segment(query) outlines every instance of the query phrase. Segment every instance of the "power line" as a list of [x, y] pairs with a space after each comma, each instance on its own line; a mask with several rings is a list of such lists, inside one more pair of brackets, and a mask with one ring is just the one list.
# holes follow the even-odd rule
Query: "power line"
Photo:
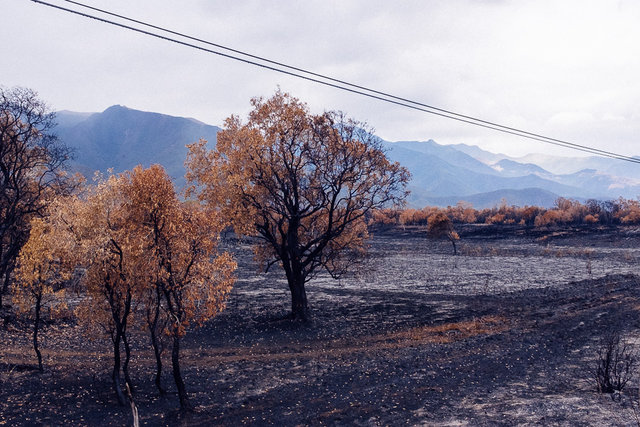
[[[491, 126], [490, 129], [496, 130], [503, 129], [509, 133], [520, 136], [529, 135], [533, 139], [541, 142], [545, 142], [569, 148], [576, 148], [582, 151], [586, 151], [592, 154], [605, 155], [610, 157], [622, 159], [628, 157], [607, 151], [576, 144], [566, 141], [548, 137], [538, 134], [480, 119], [433, 106], [366, 87], [290, 65], [252, 54], [178, 32], [144, 22], [105, 10], [84, 4], [73, 0], [63, 0], [63, 1], [112, 16], [165, 32], [171, 34], [219, 48], [254, 59], [302, 73], [321, 78], [343, 85], [373, 93], [382, 96], [428, 109], [434, 111], [424, 111], [432, 114], [436, 111], [451, 116], [463, 119], [464, 123], [470, 123], [466, 120], [474, 121], [470, 124], [481, 124]], [[635, 161], [639, 160], [631, 157]]]
[[97, 8], [72, 0], [63, 1], [91, 10], [121, 19], [172, 35], [244, 56], [243, 58], [149, 31], [76, 10], [67, 8], [40, 0], [31, 0], [37, 3], [95, 20], [178, 44], [281, 73], [345, 91], [416, 110], [484, 128], [533, 140], [602, 156], [636, 163], [640, 163], [640, 159], [558, 139], [489, 121], [458, 113], [380, 91], [289, 65], [201, 39], [101, 9]]

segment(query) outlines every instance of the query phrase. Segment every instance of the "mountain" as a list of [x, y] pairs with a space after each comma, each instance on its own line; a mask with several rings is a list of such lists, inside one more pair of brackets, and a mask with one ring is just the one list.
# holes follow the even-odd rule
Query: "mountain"
[[609, 175], [640, 180], [640, 164], [631, 162], [623, 161], [611, 158], [597, 156], [581, 157], [558, 157], [540, 154], [530, 154], [513, 160], [524, 162], [533, 162], [556, 174], [569, 174], [578, 172], [585, 169], [590, 169]]
[[496, 190], [491, 192], [469, 195], [462, 198], [456, 197], [440, 197], [424, 198], [424, 205], [435, 206], [454, 206], [461, 201], [470, 203], [477, 209], [491, 208], [500, 205], [504, 200], [509, 205], [522, 206], [538, 206], [548, 208], [552, 207], [559, 196], [557, 194], [538, 188], [527, 188], [518, 190]]
[[184, 163], [187, 152], [186, 145], [197, 141], [201, 138], [214, 142], [219, 128], [202, 123], [193, 119], [177, 117], [130, 109], [123, 106], [113, 106], [100, 113], [74, 113], [63, 111], [57, 113], [58, 126], [55, 130], [61, 140], [74, 149], [75, 156], [73, 167], [87, 176], [91, 176], [94, 171], [105, 171], [112, 167], [116, 173], [130, 169], [140, 164], [146, 167], [156, 163], [163, 165], [169, 174], [180, 186], [184, 184]]
[[437, 144], [433, 139], [427, 141], [405, 141], [393, 142], [391, 146], [387, 145], [388, 147], [395, 148], [400, 147], [409, 150], [414, 151], [443, 159], [446, 159], [447, 163], [453, 166], [462, 168], [479, 173], [493, 175], [499, 174], [486, 164], [465, 153], [458, 150], [450, 146]]
[[494, 164], [504, 159], [508, 159], [515, 160], [515, 159], [503, 154], [498, 154], [487, 151], [480, 148], [476, 146], [472, 146], [465, 144], [452, 144], [451, 147], [472, 157], [479, 161], [488, 165]]
[[56, 112], [56, 117], [57, 125], [59, 129], [64, 128], [70, 128], [83, 121], [90, 117], [93, 113], [74, 112], [66, 110]]
[[[478, 208], [493, 206], [506, 199], [507, 203], [521, 206], [528, 205], [551, 206], [557, 197], [613, 199], [619, 197], [636, 198], [640, 193], [640, 165], [603, 158], [590, 157], [580, 158], [565, 158], [542, 155], [533, 155], [517, 158], [491, 153], [474, 146], [464, 145], [441, 145], [432, 140], [416, 141], [382, 142], [390, 160], [397, 161], [409, 169], [411, 173], [409, 204], [415, 207], [429, 205], [448, 206], [463, 200], [471, 203]], [[115, 105], [100, 113], [80, 113], [61, 111], [57, 113], [58, 123], [56, 134], [76, 152], [72, 167], [90, 177], [96, 169], [103, 172], [110, 168], [119, 173], [140, 164], [146, 167], [155, 163], [162, 164], [179, 187], [184, 186], [184, 162], [187, 152], [185, 145], [204, 138], [214, 145], [219, 128], [191, 119], [135, 110]]]
[[500, 173], [500, 175], [514, 177], [534, 174], [543, 177], [550, 177], [552, 174], [539, 166], [532, 163], [521, 163], [508, 159], [503, 159], [491, 165], [491, 168]]
[[[577, 173], [584, 170], [595, 170], [600, 174], [604, 174], [616, 177], [616, 181], [628, 179], [640, 180], [640, 164], [615, 159], [606, 157], [596, 156], [577, 157], [555, 156], [544, 154], [534, 153], [519, 157], [512, 157], [502, 154], [497, 154], [486, 151], [476, 146], [471, 146], [464, 144], [450, 145], [458, 150], [467, 154], [477, 160], [490, 166], [494, 166], [504, 160], [507, 160], [522, 164], [533, 164], [555, 175], [568, 175]], [[635, 158], [640, 159], [637, 155]]]
[[[424, 206], [428, 204], [449, 205], [450, 200], [464, 200], [472, 202], [470, 198], [476, 197], [483, 198], [485, 193], [491, 193], [499, 190], [504, 192], [508, 204], [533, 204], [540, 199], [539, 190], [567, 197], [574, 197], [587, 198], [600, 196], [589, 190], [545, 179], [534, 174], [513, 177], [497, 175], [497, 171], [491, 169], [491, 173], [481, 173], [468, 169], [453, 165], [446, 160], [446, 149], [442, 155], [427, 154], [397, 146], [393, 143], [388, 143], [384, 146], [387, 150], [387, 155], [391, 160], [396, 161], [408, 168], [412, 174], [412, 179], [409, 185], [411, 192], [408, 201], [411, 206]], [[525, 196], [530, 192], [530, 197]], [[512, 200], [506, 196], [512, 196]]]

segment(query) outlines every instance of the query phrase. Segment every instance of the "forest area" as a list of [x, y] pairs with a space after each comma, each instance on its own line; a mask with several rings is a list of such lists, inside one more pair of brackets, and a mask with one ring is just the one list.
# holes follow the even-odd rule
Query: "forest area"
[[413, 424], [640, 424], [636, 349], [640, 295], [636, 270], [639, 258], [640, 201], [558, 199], [553, 209], [502, 205], [478, 211], [465, 201], [448, 208], [406, 208], [408, 170], [386, 158], [380, 142], [364, 124], [333, 111], [313, 115], [302, 101], [278, 90], [270, 99], [254, 98], [247, 121], [230, 115], [211, 150], [203, 139], [189, 146], [186, 192], [178, 191], [161, 165], [86, 178], [68, 173], [65, 166], [72, 153], [50, 131], [56, 118], [32, 90], [2, 90], [0, 98], [0, 168], [3, 191], [0, 206], [1, 349], [0, 354], [0, 425], [90, 424], [101, 425], [360, 424], [364, 425]]

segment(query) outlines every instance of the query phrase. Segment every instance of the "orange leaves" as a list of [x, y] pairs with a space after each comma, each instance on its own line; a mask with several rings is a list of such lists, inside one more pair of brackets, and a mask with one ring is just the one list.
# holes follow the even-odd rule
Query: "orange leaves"
[[430, 237], [437, 238], [444, 236], [452, 243], [454, 251], [454, 255], [457, 254], [457, 251], [455, 242], [460, 239], [459, 235], [454, 229], [453, 225], [449, 217], [442, 212], [437, 212], [428, 218], [427, 232]]
[[317, 115], [310, 114], [306, 105], [290, 95], [278, 91], [270, 99], [254, 98], [247, 123], [243, 124], [237, 116], [231, 116], [225, 123], [225, 129], [218, 133], [216, 150], [208, 151], [203, 141], [191, 145], [186, 164], [188, 180], [197, 185], [198, 197], [228, 220], [237, 233], [256, 236], [261, 239], [254, 252], [261, 263], [269, 265], [277, 263], [283, 267], [292, 290], [294, 317], [305, 318], [307, 305], [304, 285], [320, 267], [335, 277], [343, 273], [364, 252], [367, 235], [366, 218], [373, 210], [403, 203], [409, 172], [396, 163], [390, 163], [383, 153], [380, 141], [363, 124], [347, 118], [339, 112], [327, 112]]
[[[218, 237], [225, 224], [217, 212], [204, 210], [199, 204], [192, 202], [184, 203], [179, 200], [170, 178], [161, 166], [155, 165], [145, 170], [139, 166], [130, 171], [105, 178], [98, 177], [94, 186], [88, 187], [82, 195], [67, 199], [64, 203], [58, 204], [52, 216], [60, 230], [59, 240], [67, 242], [69, 257], [75, 259], [75, 265], [84, 271], [84, 281], [89, 298], [77, 314], [89, 323], [97, 323], [109, 329], [111, 324], [125, 321], [131, 307], [147, 303], [149, 292], [155, 292], [155, 287], [162, 286], [165, 297], [173, 299], [162, 304], [184, 307], [177, 326], [181, 332], [191, 321], [201, 323], [220, 311], [233, 282], [232, 273], [236, 265], [229, 255], [217, 255]], [[40, 240], [41, 244], [53, 248], [53, 243]]]
[[208, 212], [190, 206], [178, 205], [175, 216], [163, 219], [167, 225], [150, 230], [154, 252], [153, 257], [160, 279], [156, 285], [161, 287], [167, 300], [167, 308], [174, 316], [173, 333], [182, 336], [188, 325], [194, 323], [199, 325], [213, 317], [223, 309], [225, 301], [235, 280], [233, 273], [238, 265], [228, 253], [218, 254], [217, 247], [221, 223], [214, 212]]
[[593, 225], [597, 224], [608, 225], [614, 224], [631, 225], [640, 223], [640, 201], [621, 198], [614, 200], [603, 201], [592, 199], [587, 200], [584, 204], [576, 200], [561, 198], [556, 199], [555, 208], [547, 209], [535, 206], [508, 206], [504, 200], [498, 207], [476, 210], [468, 203], [460, 202], [454, 207], [441, 208], [435, 207], [427, 207], [420, 209], [409, 208], [402, 210], [375, 210], [370, 216], [369, 221], [370, 225], [424, 225], [430, 216], [439, 212], [446, 214], [455, 223], [480, 223], [500, 225], [516, 224], [523, 226], [550, 227], [572, 225]]
[[136, 266], [136, 275], [130, 277], [137, 284], [134, 292], [138, 295], [153, 287], [158, 287], [165, 299], [163, 304], [172, 318], [169, 324], [174, 334], [183, 335], [190, 323], [200, 324], [214, 316], [224, 307], [224, 302], [234, 281], [233, 275], [236, 265], [230, 255], [216, 253], [220, 233], [225, 225], [218, 212], [203, 209], [198, 203], [182, 203], [178, 198], [171, 181], [162, 167], [155, 165], [147, 169], [137, 167], [131, 172], [123, 174], [119, 179], [123, 180], [124, 208], [126, 223], [123, 227], [127, 232], [130, 254], [139, 254]]
[[45, 298], [50, 305], [59, 309], [64, 306], [64, 293], [59, 290], [60, 285], [70, 277], [70, 270], [64, 261], [65, 257], [64, 244], [57, 237], [51, 225], [41, 218], [34, 218], [31, 223], [31, 233], [29, 239], [22, 249], [18, 261], [19, 266], [16, 272], [16, 283], [14, 287], [14, 301], [22, 311], [28, 311], [38, 298]]
[[453, 226], [451, 221], [447, 215], [441, 212], [437, 212], [428, 218], [427, 232], [434, 237], [439, 237], [443, 235], [448, 235], [454, 233]]
[[[306, 105], [288, 94], [279, 91], [270, 99], [254, 98], [251, 102], [253, 108], [245, 125], [236, 115], [226, 120], [224, 130], [218, 133], [216, 150], [207, 151], [203, 141], [191, 145], [187, 161], [188, 179], [199, 186], [198, 196], [229, 219], [236, 232], [260, 236], [266, 244], [257, 253], [266, 260], [267, 248], [271, 247], [271, 257], [280, 260], [285, 252], [291, 251], [289, 258], [296, 258], [298, 263], [307, 263], [306, 258], [312, 258], [329, 267], [323, 260], [330, 260], [335, 266], [341, 251], [362, 249], [367, 235], [364, 218], [373, 209], [402, 202], [409, 175], [405, 169], [387, 160], [377, 139], [365, 129], [365, 125], [345, 117], [341, 113], [328, 112], [318, 115], [310, 114]], [[311, 261], [307, 265], [317, 265]]]

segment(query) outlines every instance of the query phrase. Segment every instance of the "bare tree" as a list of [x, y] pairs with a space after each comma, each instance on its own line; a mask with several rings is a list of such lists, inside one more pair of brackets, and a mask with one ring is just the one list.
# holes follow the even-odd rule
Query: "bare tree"
[[0, 87], [0, 279], [2, 283], [0, 290], [0, 308], [2, 304], [2, 297], [7, 293], [17, 257], [22, 247], [28, 239], [31, 218], [42, 215], [46, 209], [48, 197], [51, 193], [59, 192], [67, 187], [68, 181], [63, 171], [65, 163], [70, 157], [70, 150], [59, 142], [52, 132], [55, 116], [32, 90], [21, 88], [8, 90]]
[[619, 334], [615, 332], [609, 332], [601, 341], [597, 351], [597, 356], [592, 373], [596, 383], [598, 391], [602, 393], [613, 393], [617, 391], [622, 391], [635, 373], [638, 362], [637, 356], [630, 346], [621, 339]]

